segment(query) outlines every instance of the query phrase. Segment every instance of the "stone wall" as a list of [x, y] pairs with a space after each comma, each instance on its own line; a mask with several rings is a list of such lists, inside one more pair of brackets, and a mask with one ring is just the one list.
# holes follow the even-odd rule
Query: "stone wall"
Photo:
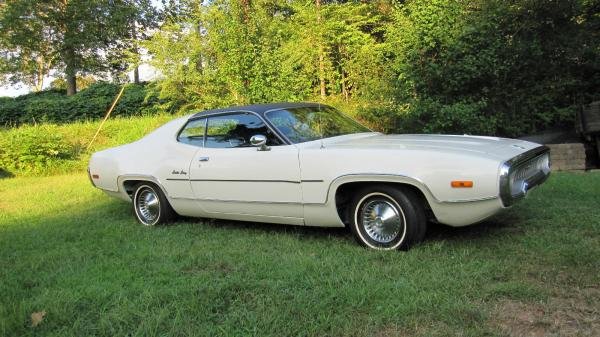
[[583, 143], [568, 143], [564, 144], [545, 144], [550, 148], [551, 166], [553, 171], [580, 170], [585, 170], [586, 166], [586, 151]]

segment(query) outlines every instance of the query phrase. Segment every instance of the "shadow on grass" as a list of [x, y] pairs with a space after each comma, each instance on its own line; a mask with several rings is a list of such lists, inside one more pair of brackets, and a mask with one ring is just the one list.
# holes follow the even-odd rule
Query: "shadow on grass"
[[[325, 241], [333, 238], [352, 245], [356, 244], [353, 236], [349, 228], [337, 227], [318, 227], [289, 225], [203, 218], [181, 217], [168, 226], [161, 226], [156, 230], [178, 231], [178, 227], [187, 225], [200, 226], [234, 232], [244, 235], [248, 233], [272, 233], [276, 235], [292, 236], [299, 240]], [[93, 207], [84, 202], [61, 209], [47, 216], [23, 217], [17, 220], [10, 231], [19, 231], [18, 223], [28, 227], [32, 223], [42, 222], [55, 224], [76, 223], [86, 224], [91, 218], [104, 220], [103, 225], [114, 225], [118, 223], [136, 225], [135, 217], [130, 206], [123, 202], [115, 200], [104, 199]], [[457, 228], [435, 223], [429, 223], [425, 242], [450, 241], [457, 243], [466, 242], [476, 239], [489, 239], [495, 237], [499, 234], [518, 235], [524, 233], [524, 228], [518, 224], [525, 220], [520, 211], [510, 210], [493, 217], [481, 223], [469, 226]]]
[[318, 238], [327, 236], [331, 236], [341, 238], [346, 237], [351, 238], [350, 232], [347, 228], [337, 227], [318, 227], [308, 226], [288, 225], [273, 223], [249, 222], [242, 221], [226, 220], [202, 218], [195, 218], [183, 217], [174, 223], [175, 227], [179, 223], [193, 223], [198, 225], [209, 226], [217, 228], [222, 228], [230, 230], [249, 231], [247, 230], [280, 233], [287, 233], [295, 235], [300, 235], [307, 238]]
[[526, 231], [520, 224], [526, 220], [518, 211], [512, 210], [508, 210], [500, 213], [479, 223], [462, 227], [453, 227], [437, 223], [430, 223], [428, 229], [426, 240], [438, 241], [443, 240], [455, 240], [457, 241], [492, 237], [500, 233], [511, 234], [520, 234]]
[[0, 169], [0, 179], [9, 178], [11, 178], [15, 176], [11, 173], [1, 168]]
[[[428, 223], [428, 228], [425, 242], [432, 241], [442, 241], [446, 240], [458, 242], [481, 238], [492, 238], [501, 233], [512, 235], [518, 235], [524, 233], [525, 229], [520, 225], [525, 219], [516, 211], [510, 210], [499, 214], [479, 223], [463, 227], [454, 227], [432, 222]], [[340, 239], [346, 239], [354, 244], [354, 238], [349, 228], [335, 227], [322, 227], [287, 225], [277, 224], [214, 219], [182, 217], [172, 225], [176, 226], [180, 223], [193, 223], [197, 225], [210, 226], [223, 229], [241, 231], [259, 231], [288, 234], [300, 236], [304, 239], [319, 239], [329, 237], [334, 237]]]

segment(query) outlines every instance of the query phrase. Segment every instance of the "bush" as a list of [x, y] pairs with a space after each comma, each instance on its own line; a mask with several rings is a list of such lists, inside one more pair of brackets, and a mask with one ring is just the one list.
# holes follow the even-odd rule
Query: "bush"
[[487, 105], [485, 101], [470, 102], [468, 101], [460, 101], [449, 104], [443, 104], [438, 101], [430, 99], [415, 102], [410, 108], [411, 112], [411, 119], [419, 121], [420, 127], [413, 126], [410, 128], [426, 133], [476, 134], [483, 135], [487, 135], [494, 134], [497, 129], [497, 124], [494, 115], [487, 115], [486, 110]]
[[52, 168], [63, 166], [76, 158], [81, 147], [80, 144], [69, 142], [51, 126], [45, 125], [38, 127], [26, 127], [13, 129], [6, 132], [0, 138], [0, 170], [9, 172], [40, 173]]
[[[103, 82], [98, 82], [72, 96], [66, 96], [65, 90], [53, 89], [12, 98], [0, 97], [0, 126], [17, 126], [22, 124], [51, 123], [69, 123], [75, 121], [98, 119], [103, 117], [120, 90], [120, 85]], [[131, 116], [158, 113], [160, 101], [149, 85], [139, 84], [128, 84], [120, 100], [112, 113], [113, 116]]]

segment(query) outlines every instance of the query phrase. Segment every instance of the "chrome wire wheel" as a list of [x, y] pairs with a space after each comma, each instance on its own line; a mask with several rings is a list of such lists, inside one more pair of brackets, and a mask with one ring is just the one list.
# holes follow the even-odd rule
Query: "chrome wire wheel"
[[406, 231], [405, 224], [405, 218], [402, 210], [394, 200], [386, 195], [381, 193], [374, 193], [364, 197], [359, 204], [357, 212], [360, 217], [357, 217], [358, 222], [369, 239], [378, 245], [389, 246], [387, 245], [397, 246], [393, 241], [401, 242], [404, 237]]
[[151, 226], [157, 223], [160, 216], [160, 201], [159, 197], [155, 191], [151, 188], [147, 186], [143, 186], [137, 190], [135, 198], [135, 207], [136, 213], [140, 221], [145, 225]]

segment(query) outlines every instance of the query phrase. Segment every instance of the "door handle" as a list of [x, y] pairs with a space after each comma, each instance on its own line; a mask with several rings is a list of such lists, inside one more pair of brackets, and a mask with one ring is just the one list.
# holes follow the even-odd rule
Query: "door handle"
[[209, 161], [209, 157], [199, 157], [199, 161], [201, 162], [205, 162]]

